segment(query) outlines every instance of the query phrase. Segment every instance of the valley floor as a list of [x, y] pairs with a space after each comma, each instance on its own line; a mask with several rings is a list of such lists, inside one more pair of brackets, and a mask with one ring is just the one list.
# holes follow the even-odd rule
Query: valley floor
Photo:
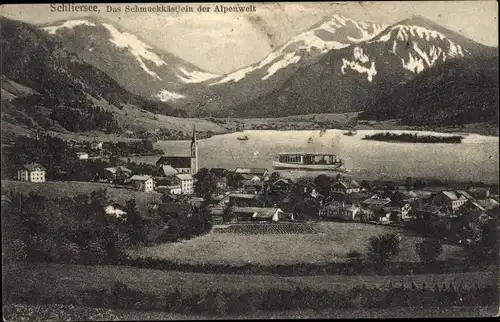
[[[399, 125], [397, 120], [391, 120], [375, 122], [359, 121], [354, 128], [348, 126], [349, 120], [354, 118], [360, 113], [327, 113], [321, 114], [299, 115], [277, 118], [181, 118], [155, 114], [148, 112], [138, 112], [131, 109], [124, 117], [126, 123], [134, 124], [134, 131], [129, 131], [126, 126], [123, 134], [107, 134], [97, 131], [85, 133], [78, 133], [44, 130], [47, 134], [68, 140], [83, 141], [91, 141], [96, 140], [113, 142], [128, 141], [146, 138], [164, 140], [190, 140], [194, 125], [197, 130], [199, 139], [207, 138], [216, 135], [226, 134], [248, 130], [280, 130], [284, 131], [299, 130], [339, 129], [344, 130], [352, 129], [357, 130], [381, 130], [388, 131], [395, 130], [448, 132], [459, 133], [472, 133], [493, 136], [499, 136], [498, 126], [485, 123], [468, 124], [462, 127], [440, 126], [436, 127]], [[25, 126], [2, 122], [2, 134], [26, 136], [31, 134], [36, 129], [30, 129]], [[167, 130], [171, 132], [170, 136], [163, 137], [157, 130]], [[136, 132], [141, 129], [141, 136]]]

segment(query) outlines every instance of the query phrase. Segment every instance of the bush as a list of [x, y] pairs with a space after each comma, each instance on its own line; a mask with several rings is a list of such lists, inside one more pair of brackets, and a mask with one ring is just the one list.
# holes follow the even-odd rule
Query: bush
[[399, 252], [399, 237], [395, 234], [384, 234], [386, 235], [375, 236], [370, 238], [368, 247], [369, 251], [369, 256], [372, 261], [378, 266], [384, 266], [390, 258], [398, 254]]
[[442, 251], [442, 246], [438, 240], [436, 239], [426, 239], [420, 243], [416, 244], [416, 251], [419, 256], [421, 261], [424, 263], [430, 263], [434, 262], [441, 253]]

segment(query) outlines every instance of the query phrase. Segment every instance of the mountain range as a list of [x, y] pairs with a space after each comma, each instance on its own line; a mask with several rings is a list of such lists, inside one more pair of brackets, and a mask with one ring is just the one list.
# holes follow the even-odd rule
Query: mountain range
[[[105, 110], [104, 106], [114, 113], [127, 109], [167, 115], [198, 117], [274, 117], [314, 113], [338, 113], [368, 110], [364, 116], [382, 118], [380, 104], [401, 104], [397, 97], [391, 100], [390, 96], [412, 93], [408, 100], [419, 97], [420, 91], [428, 89], [448, 66], [454, 70], [464, 69], [465, 75], [483, 75], [488, 62], [498, 64], [498, 49], [485, 46], [444, 28], [429, 20], [418, 16], [390, 25], [356, 21], [340, 15], [327, 18], [291, 39], [257, 63], [224, 75], [212, 74], [143, 40], [119, 26], [102, 18], [88, 17], [59, 21], [37, 26], [2, 18], [2, 74], [4, 79], [29, 88], [43, 97], [45, 106], [58, 106], [62, 109], [77, 109], [74, 102]], [[472, 77], [477, 87], [485, 80], [498, 84], [498, 79]], [[476, 101], [465, 92], [457, 96], [457, 100]], [[496, 86], [484, 86], [484, 95], [495, 97], [490, 91]], [[436, 107], [436, 101], [425, 100], [425, 104]], [[7, 92], [2, 81], [2, 94]], [[402, 116], [394, 112], [386, 115]], [[385, 107], [387, 111], [398, 107]], [[67, 97], [62, 103], [60, 97]]]

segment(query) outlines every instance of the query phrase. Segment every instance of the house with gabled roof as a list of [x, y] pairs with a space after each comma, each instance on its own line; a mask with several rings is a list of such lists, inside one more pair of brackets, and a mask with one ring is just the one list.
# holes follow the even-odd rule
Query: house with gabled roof
[[239, 167], [234, 170], [234, 173], [242, 174], [242, 175], [246, 174], [247, 175], [256, 176], [260, 178], [260, 179], [264, 179], [268, 173], [268, 170], [265, 168], [243, 168]]
[[351, 181], [341, 181], [334, 183], [331, 187], [331, 193], [334, 194], [340, 194], [344, 195], [353, 193], [357, 193], [361, 191], [361, 185], [359, 184], [354, 180], [349, 180]]
[[33, 182], [45, 182], [46, 180], [46, 168], [40, 164], [38, 163], [30, 163], [23, 165], [18, 171], [18, 181]]
[[182, 173], [184, 174], [178, 174], [174, 176], [174, 181], [176, 185], [180, 185], [181, 187], [181, 193], [185, 195], [189, 195], [194, 193], [194, 181], [195, 181], [192, 175], [187, 173]]
[[475, 201], [471, 195], [466, 192], [462, 190], [453, 191], [449, 190], [445, 190], [435, 195], [432, 199], [432, 204], [445, 207], [450, 210], [454, 212], [456, 211], [469, 200]]
[[232, 207], [231, 210], [232, 214], [239, 220], [260, 221], [270, 221], [274, 222], [279, 221], [280, 217], [285, 213], [279, 208], [273, 208], [251, 207]]
[[127, 182], [129, 182], [134, 186], [136, 190], [145, 192], [149, 192], [154, 191], [154, 181], [152, 177], [148, 175], [134, 175], [128, 179]]

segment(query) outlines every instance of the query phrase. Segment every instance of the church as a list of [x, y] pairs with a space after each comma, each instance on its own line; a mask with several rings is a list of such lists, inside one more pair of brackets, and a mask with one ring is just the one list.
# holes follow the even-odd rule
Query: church
[[161, 169], [165, 176], [180, 174], [186, 174], [195, 175], [198, 171], [198, 149], [196, 135], [196, 129], [194, 126], [193, 133], [191, 143], [190, 152], [190, 156], [161, 156], [159, 160], [156, 162], [156, 166]]

